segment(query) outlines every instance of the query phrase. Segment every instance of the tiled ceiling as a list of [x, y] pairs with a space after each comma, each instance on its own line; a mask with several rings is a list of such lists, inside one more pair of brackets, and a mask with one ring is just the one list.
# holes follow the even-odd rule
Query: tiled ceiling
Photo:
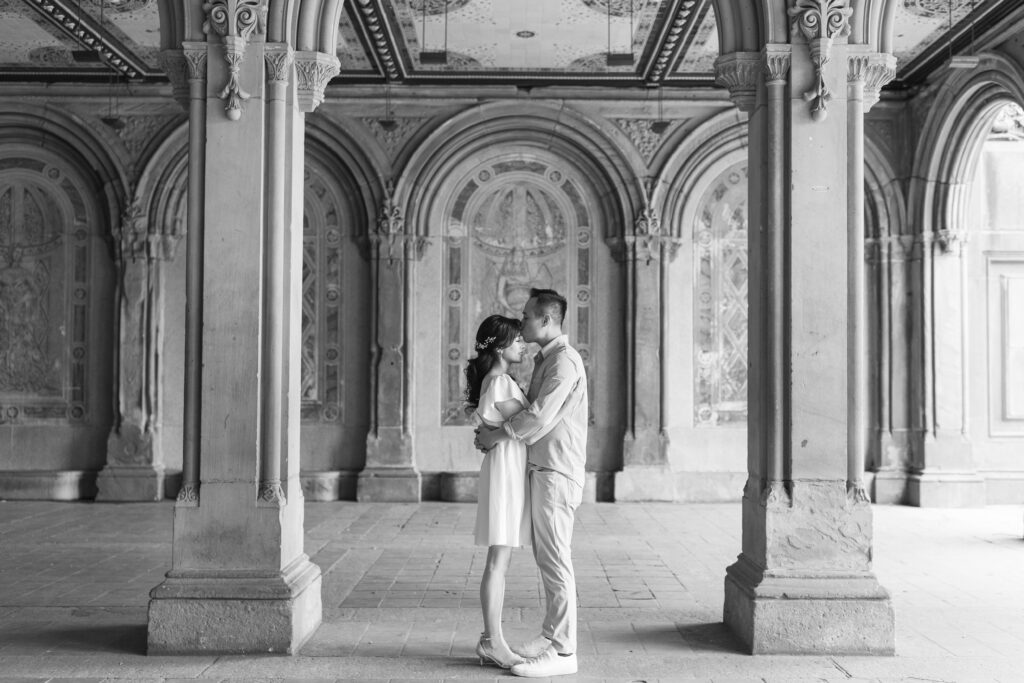
[[[540, 85], [562, 83], [629, 86], [665, 84], [679, 86], [709, 84], [719, 44], [710, 0], [348, 0], [340, 23], [338, 53], [342, 68], [336, 82], [373, 82], [455, 84], [511, 83]], [[0, 78], [51, 81], [83, 81], [116, 78], [146, 81], [163, 79], [158, 60], [159, 38], [157, 0], [0, 0]], [[997, 25], [1021, 0], [900, 0], [895, 16], [895, 49], [899, 62], [898, 81], [919, 80], [954, 51], [969, 49], [970, 36]]]

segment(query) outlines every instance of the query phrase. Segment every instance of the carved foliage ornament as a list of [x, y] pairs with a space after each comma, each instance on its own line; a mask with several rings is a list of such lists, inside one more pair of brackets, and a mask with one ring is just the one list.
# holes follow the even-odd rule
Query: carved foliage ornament
[[225, 112], [230, 120], [237, 121], [241, 118], [242, 103], [251, 96], [241, 88], [239, 81], [240, 67], [244, 57], [245, 48], [254, 32], [265, 33], [267, 8], [266, 0], [214, 0], [203, 5], [207, 18], [203, 26], [204, 32], [208, 35], [215, 33], [221, 37], [224, 48], [224, 56], [229, 68], [229, 80], [218, 96], [226, 101]]
[[746, 112], [752, 111], [754, 106], [759, 75], [762, 70], [763, 61], [760, 53], [752, 52], [740, 52], [723, 55], [716, 60], [714, 66], [716, 82], [729, 90], [730, 97], [740, 110]]
[[394, 201], [393, 186], [389, 181], [377, 221], [376, 232], [369, 237], [373, 250], [373, 257], [393, 267], [403, 260], [419, 260], [429, 241], [423, 236], [405, 234], [405, 223], [402, 208]]
[[811, 104], [811, 115], [814, 120], [821, 121], [827, 116], [827, 103], [831, 98], [831, 94], [825, 83], [822, 71], [824, 66], [830, 59], [832, 40], [838, 36], [848, 36], [852, 30], [848, 20], [854, 11], [847, 6], [848, 0], [793, 0], [793, 5], [788, 11], [794, 36], [799, 33], [808, 41], [811, 59], [815, 67], [816, 78], [814, 87], [803, 95], [804, 100]]
[[323, 101], [325, 89], [330, 80], [340, 72], [340, 62], [336, 56], [312, 51], [299, 51], [294, 54], [297, 80], [298, 100], [301, 111], [308, 113], [312, 112]]

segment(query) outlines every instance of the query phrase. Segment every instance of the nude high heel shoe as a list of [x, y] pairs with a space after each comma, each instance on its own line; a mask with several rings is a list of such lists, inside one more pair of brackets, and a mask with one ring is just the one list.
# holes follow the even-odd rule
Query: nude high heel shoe
[[506, 647], [507, 654], [497, 652], [491, 637], [486, 637], [482, 634], [476, 648], [476, 653], [479, 658], [479, 662], [481, 666], [487, 663], [493, 664], [503, 669], [509, 669], [513, 666], [524, 662], [525, 660], [514, 653]]

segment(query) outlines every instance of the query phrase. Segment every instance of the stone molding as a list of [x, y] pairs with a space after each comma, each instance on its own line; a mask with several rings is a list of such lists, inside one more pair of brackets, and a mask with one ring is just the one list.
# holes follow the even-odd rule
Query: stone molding
[[300, 110], [305, 113], [313, 112], [323, 101], [325, 88], [331, 79], [340, 73], [340, 62], [336, 56], [314, 51], [295, 51], [294, 58], [297, 79], [298, 101]]
[[662, 233], [660, 217], [655, 209], [647, 205], [635, 219], [633, 234], [624, 236], [621, 242], [621, 246], [612, 243], [613, 256], [617, 256], [619, 260], [627, 259], [633, 261], [649, 264], [653, 261], [660, 261], [664, 252], [670, 262], [674, 260], [682, 243], [680, 239]]
[[258, 502], [260, 506], [284, 506], [287, 502], [286, 497], [280, 481], [264, 481], [259, 484], [258, 491]]
[[267, 43], [265, 47], [264, 56], [266, 67], [266, 80], [269, 85], [287, 85], [290, 79], [291, 68], [294, 58], [294, 52], [291, 47], [283, 43]]
[[833, 38], [848, 36], [852, 29], [849, 20], [854, 10], [846, 5], [849, 0], [793, 0], [793, 5], [787, 11], [791, 21], [791, 32], [794, 37], [801, 35], [807, 40], [810, 53], [810, 58], [815, 70], [815, 86], [803, 94], [803, 99], [810, 104], [811, 118], [816, 121], [823, 121], [827, 115], [827, 104], [832, 98], [831, 92], [825, 83], [823, 71], [824, 65], [830, 61]]
[[862, 83], [864, 90], [864, 111], [866, 112], [879, 101], [881, 88], [895, 78], [896, 72], [896, 59], [894, 55], [874, 52], [861, 52], [848, 55], [848, 71], [847, 80], [849, 84]]
[[207, 17], [203, 25], [203, 32], [209, 36], [215, 34], [220, 36], [224, 51], [224, 57], [229, 69], [229, 80], [219, 94], [220, 99], [226, 100], [225, 112], [229, 120], [236, 121], [241, 118], [243, 102], [250, 98], [250, 94], [241, 88], [239, 77], [241, 65], [244, 58], [246, 47], [254, 34], [264, 34], [266, 29], [267, 0], [212, 0], [202, 5]]
[[177, 495], [176, 502], [178, 505], [189, 506], [197, 506], [199, 501], [199, 491], [200, 485], [197, 483], [183, 483]]
[[384, 262], [391, 267], [402, 261], [417, 261], [421, 259], [426, 248], [430, 243], [429, 239], [420, 235], [410, 235], [405, 233], [405, 221], [403, 211], [394, 200], [392, 187], [389, 183], [379, 214], [375, 232], [368, 237], [371, 250], [371, 258]]
[[187, 81], [192, 82], [194, 81], [205, 82], [207, 77], [208, 46], [206, 42], [192, 41], [182, 42], [183, 47], [182, 52], [186, 66]]
[[737, 52], [720, 56], [714, 63], [715, 79], [716, 83], [727, 88], [731, 99], [741, 111], [750, 113], [753, 109], [755, 104], [758, 83], [762, 70], [763, 61], [761, 53], [755, 52]]

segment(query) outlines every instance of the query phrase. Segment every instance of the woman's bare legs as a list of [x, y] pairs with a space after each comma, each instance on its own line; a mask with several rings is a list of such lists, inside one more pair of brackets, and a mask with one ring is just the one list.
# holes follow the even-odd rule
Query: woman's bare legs
[[510, 563], [512, 547], [508, 546], [494, 545], [489, 547], [480, 588], [480, 595], [484, 625], [483, 638], [490, 640], [491, 648], [495, 655], [504, 661], [515, 656], [505, 641], [502, 630], [502, 613], [507, 571]]

